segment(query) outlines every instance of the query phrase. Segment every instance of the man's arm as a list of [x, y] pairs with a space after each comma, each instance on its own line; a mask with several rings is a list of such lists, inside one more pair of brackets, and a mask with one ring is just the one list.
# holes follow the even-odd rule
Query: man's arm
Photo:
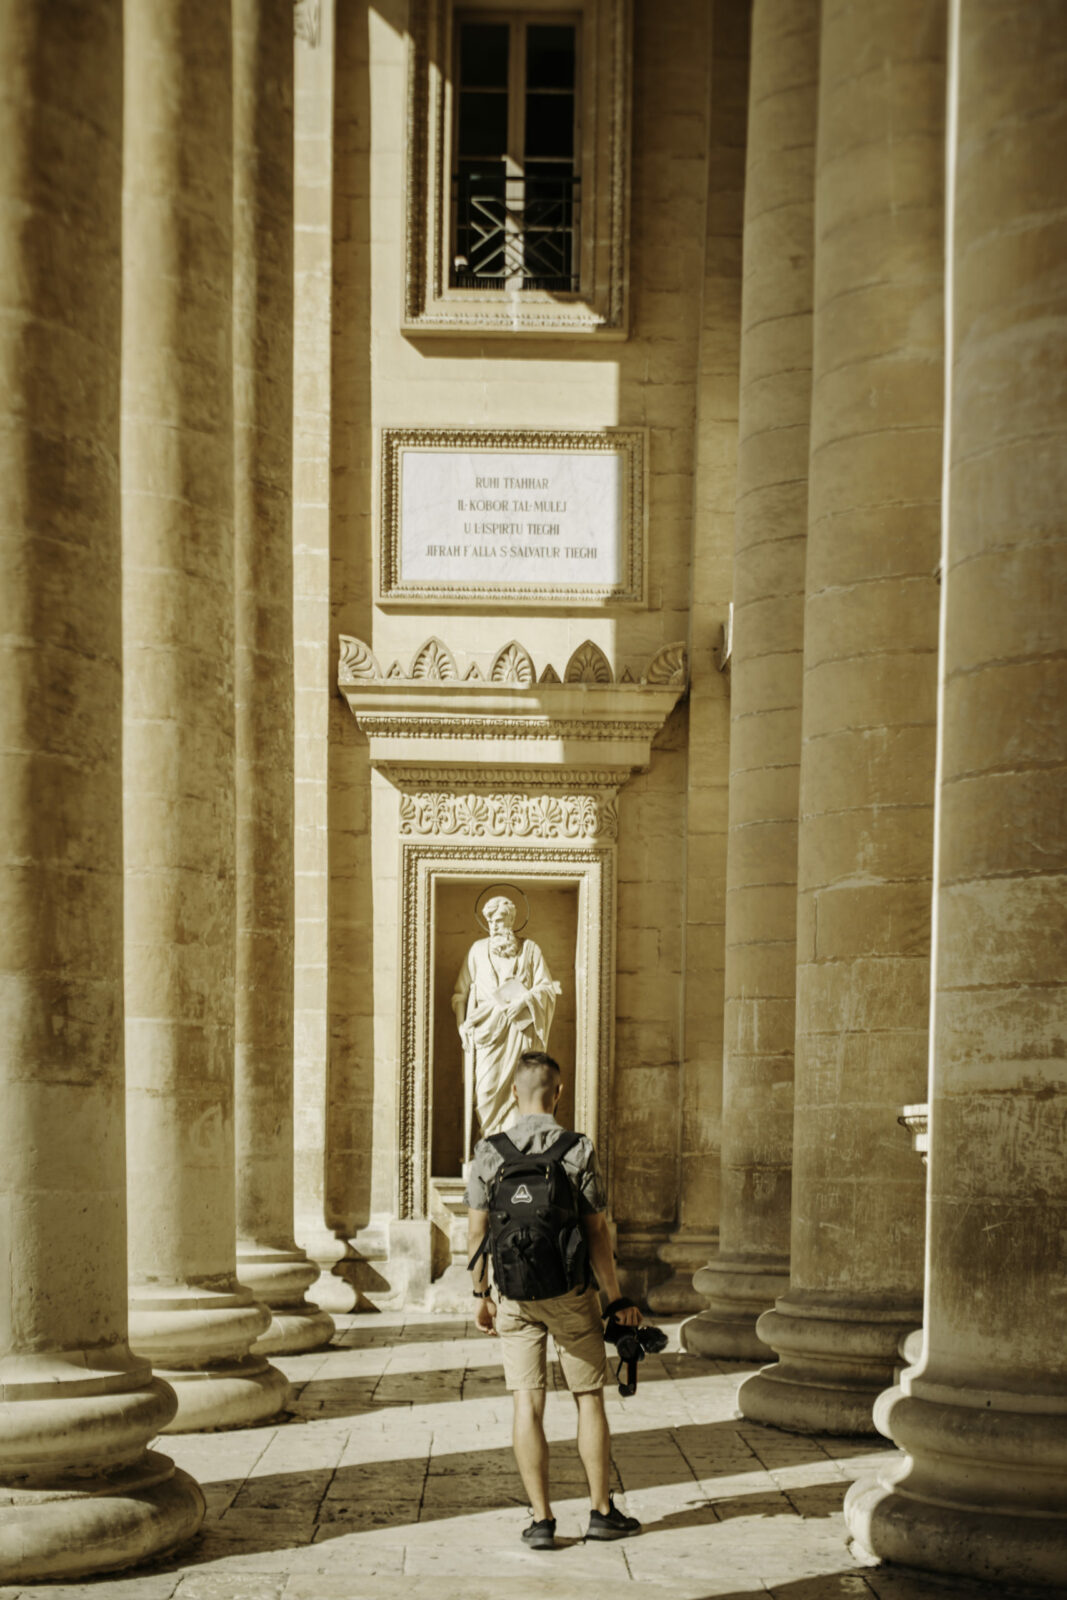
[[[485, 1239], [488, 1226], [488, 1211], [468, 1206], [468, 1261], [472, 1260]], [[475, 1319], [478, 1326], [486, 1333], [495, 1334], [496, 1305], [491, 1297], [479, 1299]], [[472, 1288], [475, 1293], [481, 1293], [488, 1288], [488, 1253], [481, 1256], [472, 1273]]]
[[[589, 1251], [590, 1262], [600, 1288], [607, 1294], [610, 1302], [622, 1298], [617, 1276], [611, 1237], [604, 1211], [587, 1212], [582, 1219]], [[636, 1326], [641, 1320], [641, 1314], [635, 1306], [616, 1312], [616, 1320], [626, 1325]]]

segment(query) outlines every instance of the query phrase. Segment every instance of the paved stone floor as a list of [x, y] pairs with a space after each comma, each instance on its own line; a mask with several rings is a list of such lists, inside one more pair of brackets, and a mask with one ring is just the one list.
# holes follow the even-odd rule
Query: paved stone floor
[[495, 1344], [464, 1321], [411, 1315], [344, 1317], [331, 1349], [280, 1361], [297, 1390], [293, 1414], [280, 1426], [166, 1440], [164, 1447], [203, 1484], [210, 1512], [199, 1541], [166, 1563], [85, 1583], [0, 1589], [1, 1600], [306, 1600], [589, 1600], [602, 1596], [645, 1600], [940, 1600], [1004, 1600], [1005, 1590], [859, 1564], [847, 1549], [841, 1507], [845, 1489], [883, 1453], [872, 1442], [794, 1436], [737, 1419], [734, 1400], [740, 1365], [697, 1361], [673, 1348], [642, 1364], [638, 1394], [626, 1400], [609, 1390], [616, 1491], [646, 1528], [639, 1538], [588, 1546], [580, 1538], [588, 1515], [582, 1473], [572, 1441], [575, 1408], [565, 1392], [550, 1394], [547, 1408], [559, 1542], [556, 1552], [533, 1552], [519, 1542], [527, 1507], [509, 1448], [510, 1413]]

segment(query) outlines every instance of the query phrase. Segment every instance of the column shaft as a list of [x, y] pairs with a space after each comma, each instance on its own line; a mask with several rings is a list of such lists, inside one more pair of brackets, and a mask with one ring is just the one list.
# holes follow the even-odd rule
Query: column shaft
[[927, 1298], [923, 1355], [876, 1407], [877, 1425], [907, 1452], [903, 1468], [850, 1490], [847, 1520], [862, 1545], [893, 1561], [1005, 1583], [1042, 1583], [1067, 1593], [1067, 1350], [1063, 1314], [1067, 1225], [1067, 1070], [1064, 1019], [1067, 1000], [1067, 835], [1063, 826], [1067, 752], [1067, 106], [1067, 13], [1057, 0], [1041, 0], [1021, 10], [1009, 0], [966, 0], [956, 7], [958, 129], [952, 145], [952, 367], [944, 604]]
[[318, 1272], [293, 1239], [294, 808], [292, 459], [293, 437], [293, 30], [290, 12], [264, 0], [232, 0], [234, 60], [234, 372], [236, 627], [235, 683], [237, 780], [236, 865], [237, 922], [235, 1020], [236, 1213], [239, 1278], [273, 1311], [271, 1327], [256, 1343], [258, 1352], [307, 1350], [329, 1342], [333, 1320], [303, 1299]]
[[737, 383], [740, 337], [740, 292], [750, 16], [748, 3], [717, 0], [708, 7], [710, 50], [707, 194], [704, 240], [703, 308], [697, 383], [687, 779], [684, 1046], [681, 1090], [677, 1228], [658, 1253], [672, 1268], [671, 1278], [650, 1288], [646, 1303], [659, 1314], [698, 1311], [703, 1303], [694, 1286], [694, 1274], [717, 1245], [720, 1117], [722, 1104], [723, 956], [725, 880], [726, 773], [729, 739], [728, 685], [715, 654], [729, 588], [737, 457]]
[[235, 918], [234, 636], [231, 67], [230, 6], [217, 0], [127, 0], [123, 345], [123, 438], [126, 892], [126, 1029], [129, 1072], [131, 1341], [170, 1375], [180, 1398], [175, 1430], [244, 1424], [275, 1413], [288, 1399], [287, 1381], [248, 1347], [269, 1326], [269, 1314], [236, 1279], [233, 1094]]
[[698, 1354], [750, 1358], [772, 1354], [755, 1332], [755, 1321], [788, 1286], [796, 941], [797, 786], [800, 754], [811, 353], [814, 157], [818, 64], [818, 0], [756, 0], [753, 16], [745, 207], [738, 477], [735, 525], [729, 824], [727, 867], [724, 1078], [720, 1252], [693, 1280], [709, 1307], [683, 1329], [684, 1345]]
[[3, 695], [0, 699], [0, 1040], [0, 1585], [106, 1571], [149, 1557], [195, 1534], [205, 1509], [198, 1485], [145, 1445], [175, 1413], [175, 1395], [126, 1344], [123, 1077], [121, 712], [122, 696], [119, 494], [119, 401], [122, 85], [122, 14], [118, 0], [55, 0], [51, 5], [7, 8], [0, 43], [0, 199], [5, 225], [4, 273], [0, 281], [0, 592], [4, 596]]
[[870, 1433], [872, 1401], [892, 1377], [899, 1337], [921, 1320], [924, 1174], [897, 1119], [901, 1105], [925, 1098], [929, 996], [929, 927], [935, 751], [937, 614], [943, 391], [944, 6], [921, 0], [825, 0], [822, 9], [816, 178], [813, 367], [798, 863], [795, 1091], [790, 1288], [757, 1328], [781, 1359], [742, 1385], [740, 1403], [746, 1416], [790, 1428]]

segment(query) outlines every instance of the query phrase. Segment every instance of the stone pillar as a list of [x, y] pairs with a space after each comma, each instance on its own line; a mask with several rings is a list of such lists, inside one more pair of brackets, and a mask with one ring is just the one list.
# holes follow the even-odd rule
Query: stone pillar
[[863, 1546], [888, 1560], [1005, 1584], [1036, 1583], [1067, 1593], [1067, 1340], [1064, 1335], [1064, 1240], [1067, 1235], [1067, 1071], [1064, 1020], [1067, 992], [1067, 836], [1064, 829], [1067, 723], [1067, 263], [1063, 226], [1067, 208], [1067, 11], [1055, 0], [1020, 8], [1009, 0], [966, 0], [956, 7], [958, 130], [950, 143], [952, 368], [944, 594], [927, 1299], [922, 1357], [876, 1405], [877, 1425], [908, 1454], [877, 1482], [855, 1484], [845, 1505], [850, 1530]]
[[230, 6], [217, 0], [127, 0], [124, 259], [123, 264], [123, 610], [125, 658], [126, 994], [128, 1064], [131, 1340], [174, 1384], [180, 1401], [174, 1430], [243, 1425], [274, 1414], [287, 1402], [288, 1383], [249, 1347], [269, 1327], [269, 1314], [236, 1279], [233, 1093], [235, 917], [234, 862], [234, 643], [231, 65]]
[[0, 993], [0, 1585], [15, 1585], [124, 1567], [177, 1545], [197, 1532], [205, 1507], [197, 1484], [145, 1446], [175, 1412], [175, 1395], [126, 1344], [122, 997], [121, 606], [120, 602], [119, 447], [122, 17], [120, 0], [55, 0], [47, 6], [7, 8], [0, 43], [4, 88], [0, 148], [0, 197], [6, 220], [0, 352], [0, 586], [4, 607], [0, 717]]
[[[716, 656], [730, 582], [737, 461], [737, 402], [741, 304], [741, 263], [750, 19], [748, 1], [716, 0], [709, 8], [710, 88], [703, 290], [697, 389], [689, 655], [690, 671], [686, 788], [684, 967], [684, 1047], [681, 1067], [677, 1228], [657, 1253], [672, 1269], [671, 1277], [649, 1289], [646, 1302], [657, 1315], [698, 1311], [704, 1303], [694, 1287], [694, 1274], [718, 1245], [720, 1143], [723, 1052], [723, 988], [729, 704], [728, 681]], [[639, 966], [648, 937], [655, 943], [665, 937], [662, 931], [643, 938], [634, 953]]]
[[756, 0], [753, 12], [745, 209], [738, 473], [735, 534], [725, 992], [726, 1004], [719, 1253], [693, 1279], [709, 1308], [683, 1327], [684, 1347], [700, 1355], [767, 1359], [772, 1353], [755, 1332], [756, 1320], [788, 1286], [795, 1010], [797, 798], [800, 752], [811, 351], [814, 155], [818, 67], [818, 0]]
[[790, 1288], [757, 1328], [781, 1359], [741, 1385], [743, 1414], [787, 1429], [871, 1433], [873, 1400], [892, 1378], [900, 1336], [921, 1320], [925, 1183], [898, 1117], [901, 1105], [926, 1098], [929, 1001], [929, 940], [935, 750], [937, 615], [943, 392], [943, 219], [945, 10], [927, 0], [825, 0], [822, 12], [816, 177], [813, 369], [798, 855], [795, 1093]]
[[236, 625], [235, 683], [237, 782], [236, 855], [237, 930], [235, 1012], [236, 1211], [239, 1277], [273, 1313], [271, 1327], [255, 1344], [259, 1353], [314, 1349], [330, 1340], [334, 1321], [303, 1297], [318, 1273], [293, 1238], [293, 949], [294, 881], [292, 444], [293, 440], [293, 29], [291, 13], [265, 0], [232, 0], [234, 59], [234, 370]]

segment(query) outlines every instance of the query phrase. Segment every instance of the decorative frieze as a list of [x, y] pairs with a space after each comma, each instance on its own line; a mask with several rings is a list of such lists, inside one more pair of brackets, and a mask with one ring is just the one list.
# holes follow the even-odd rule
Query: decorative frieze
[[406, 835], [500, 839], [591, 840], [616, 840], [618, 831], [616, 799], [581, 793], [558, 794], [521, 792], [461, 793], [437, 789], [400, 794], [400, 833]]
[[[544, 664], [539, 680], [531, 653], [521, 642], [513, 639], [501, 647], [494, 657], [486, 680], [477, 662], [472, 660], [460, 671], [455, 654], [439, 637], [431, 636], [415, 652], [406, 672], [397, 659], [384, 674], [375, 654], [365, 642], [350, 636], [340, 635], [338, 684], [342, 687], [386, 679], [393, 681], [456, 681], [528, 687], [538, 682], [543, 686], [583, 683], [610, 685], [617, 680], [604, 650], [588, 639], [571, 654], [561, 674], [552, 663]], [[673, 641], [661, 647], [651, 658], [640, 677], [635, 678], [630, 665], [624, 667], [618, 683], [684, 689], [688, 680], [688, 659], [685, 641]]]

